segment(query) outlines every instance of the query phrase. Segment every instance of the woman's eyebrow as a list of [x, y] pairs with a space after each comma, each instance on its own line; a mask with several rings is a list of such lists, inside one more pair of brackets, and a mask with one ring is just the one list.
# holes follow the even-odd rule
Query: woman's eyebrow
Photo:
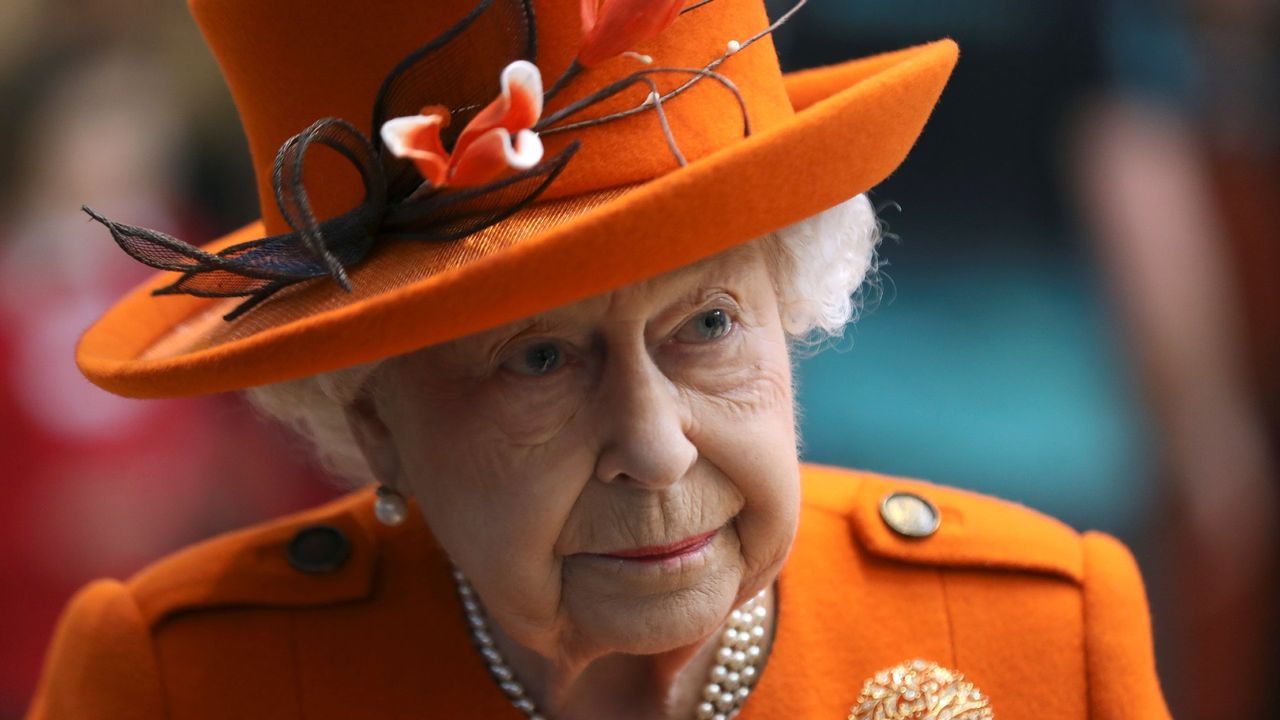
[[741, 304], [739, 300], [741, 293], [734, 290], [731, 284], [717, 282], [715, 283], [698, 283], [660, 306], [651, 316], [650, 321], [660, 324], [666, 323], [691, 312], [700, 309], [716, 297], [728, 297], [737, 305]]
[[491, 331], [492, 335], [485, 337], [481, 346], [487, 357], [490, 357], [504, 346], [523, 337], [542, 334], [555, 335], [578, 334], [582, 333], [582, 326], [555, 314], [550, 317], [540, 315], [524, 319], [510, 325], [501, 327]]
[[475, 365], [478, 361], [487, 364], [493, 360], [501, 349], [513, 339], [529, 330], [534, 324], [535, 317], [521, 320], [450, 342], [448, 351], [445, 356], [449, 363], [462, 366]]
[[754, 268], [749, 255], [738, 251], [729, 262], [718, 262], [710, 268], [699, 268], [695, 266], [689, 269], [699, 269], [703, 271], [697, 274], [691, 273], [686, 281], [688, 286], [671, 305], [683, 302], [691, 304], [701, 302], [718, 293], [727, 294], [736, 297], [741, 294], [741, 288], [748, 282]]

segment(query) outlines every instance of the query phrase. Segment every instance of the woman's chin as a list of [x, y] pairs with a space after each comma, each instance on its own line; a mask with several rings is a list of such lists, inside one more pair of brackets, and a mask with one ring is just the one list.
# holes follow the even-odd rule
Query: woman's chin
[[604, 601], [584, 597], [581, 603], [570, 602], [569, 609], [575, 615], [574, 623], [579, 635], [592, 646], [609, 648], [611, 652], [640, 655], [659, 654], [702, 643], [719, 629], [734, 606], [739, 589], [739, 572], [714, 573], [697, 585], [658, 595], [631, 597], [613, 595]]
[[591, 636], [592, 644], [599, 647], [607, 647], [612, 652], [630, 655], [654, 655], [673, 651], [693, 645], [700, 645], [718, 630], [724, 618], [732, 608], [730, 600], [724, 603], [725, 612], [691, 612], [683, 617], [669, 617], [658, 611], [653, 612], [650, 618], [624, 614], [618, 617], [602, 618], [584, 625], [583, 632]]

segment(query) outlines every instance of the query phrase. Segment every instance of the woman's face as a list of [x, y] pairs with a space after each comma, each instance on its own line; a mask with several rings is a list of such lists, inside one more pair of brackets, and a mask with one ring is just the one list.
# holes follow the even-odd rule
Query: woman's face
[[620, 652], [636, 654], [663, 652], [701, 641], [714, 632], [732, 608], [772, 582], [791, 547], [798, 517], [799, 480], [789, 359], [771, 276], [763, 251], [753, 243], [668, 274], [479, 334], [389, 360], [377, 368], [365, 396], [349, 414], [379, 478], [414, 496], [437, 540], [472, 582], [492, 619], [517, 642], [549, 658]]

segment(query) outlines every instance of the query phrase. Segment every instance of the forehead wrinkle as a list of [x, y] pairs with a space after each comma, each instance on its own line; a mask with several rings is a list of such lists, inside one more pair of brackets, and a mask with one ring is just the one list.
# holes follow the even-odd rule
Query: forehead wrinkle
[[695, 279], [699, 281], [736, 279], [749, 274], [753, 270], [758, 253], [753, 242], [733, 247], [658, 277], [654, 281], [670, 280], [674, 282], [688, 282]]
[[629, 285], [609, 293], [611, 310], [621, 301], [636, 296], [658, 299], [663, 307], [696, 300], [701, 291], [709, 287], [721, 287], [749, 277], [754, 270], [759, 254], [752, 242], [732, 248], [661, 275]]

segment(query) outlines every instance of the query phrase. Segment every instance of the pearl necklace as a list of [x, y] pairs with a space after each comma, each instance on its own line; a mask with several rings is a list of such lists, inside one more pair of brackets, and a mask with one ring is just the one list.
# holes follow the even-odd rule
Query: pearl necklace
[[[763, 590], [738, 608], [733, 610], [721, 635], [715, 663], [712, 667], [694, 716], [698, 720], [729, 720], [739, 713], [759, 675], [759, 665], [763, 655], [761, 646], [766, 633], [764, 625], [767, 615]], [[460, 570], [455, 568], [453, 574], [472, 638], [490, 673], [510, 702], [531, 720], [548, 720], [539, 711], [497, 647], [475, 591]]]

